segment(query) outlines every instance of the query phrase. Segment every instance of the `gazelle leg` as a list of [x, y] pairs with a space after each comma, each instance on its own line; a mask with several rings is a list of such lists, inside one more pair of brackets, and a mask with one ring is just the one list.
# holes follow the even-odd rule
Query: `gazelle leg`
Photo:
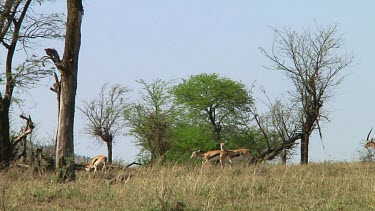
[[223, 162], [221, 159], [220, 162], [221, 168], [223, 168], [224, 167]]
[[98, 165], [94, 164], [94, 174], [96, 174], [97, 170], [97, 166]]
[[104, 171], [106, 175], [106, 162], [103, 162], [103, 166], [102, 171], [104, 170]]

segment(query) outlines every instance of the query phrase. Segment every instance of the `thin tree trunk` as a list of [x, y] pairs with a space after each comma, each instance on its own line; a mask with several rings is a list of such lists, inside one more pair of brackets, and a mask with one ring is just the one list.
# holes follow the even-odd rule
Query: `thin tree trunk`
[[156, 161], [157, 159], [157, 156], [156, 147], [152, 147], [150, 152], [151, 154], [151, 161], [150, 162], [152, 166]]
[[[0, 40], [7, 50], [7, 54], [5, 66], [5, 70], [6, 84], [4, 92], [0, 96], [0, 164], [3, 163], [7, 166], [11, 160], [18, 157], [13, 151], [16, 144], [10, 140], [9, 129], [9, 115], [10, 105], [12, 100], [13, 90], [15, 86], [16, 81], [13, 77], [12, 68], [13, 59], [16, 48], [17, 43], [19, 40], [20, 31], [23, 22], [26, 17], [27, 19], [27, 12], [29, 8], [33, 1], [31, 0], [26, 0], [22, 1], [18, 0], [6, 0], [1, 3], [3, 11], [0, 15]], [[4, 41], [4, 37], [7, 33], [7, 39]], [[8, 35], [13, 37], [8, 37]]]
[[[59, 119], [60, 109], [61, 90], [61, 84], [57, 75], [55, 71], [54, 73], [55, 84], [54, 82], [53, 87], [50, 88], [50, 90], [56, 93], [57, 103], [57, 119]], [[58, 133], [57, 133], [58, 131], [56, 131], [56, 134], [54, 142], [54, 149], [56, 152], [57, 145], [57, 141]], [[58, 126], [57, 125], [57, 130], [58, 130]]]
[[112, 164], [112, 154], [113, 146], [112, 148], [113, 144], [113, 142], [114, 141], [110, 140], [106, 142], [107, 144], [108, 158], [108, 164]]
[[13, 33], [12, 40], [11, 44], [7, 46], [7, 56], [5, 66], [6, 78], [5, 95], [1, 96], [0, 109], [0, 155], [1, 153], [0, 159], [0, 163], [4, 168], [10, 165], [11, 158], [13, 151], [12, 145], [10, 141], [10, 131], [9, 133], [10, 126], [9, 115], [11, 100], [14, 88], [14, 84], [12, 74], [12, 62], [14, 54], [18, 36], [19, 28], [20, 25], [16, 25], [18, 26]]
[[281, 153], [281, 160], [283, 165], [286, 165], [287, 161], [287, 149], [283, 149]]

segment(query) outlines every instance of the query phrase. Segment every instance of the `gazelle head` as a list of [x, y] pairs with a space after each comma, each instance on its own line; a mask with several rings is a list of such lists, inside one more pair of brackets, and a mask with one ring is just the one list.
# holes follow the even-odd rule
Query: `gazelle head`
[[370, 141], [370, 135], [372, 131], [373, 128], [371, 128], [370, 132], [369, 132], [366, 141], [367, 139], [366, 145], [365, 143], [365, 148], [370, 148], [368, 147], [375, 148], [375, 143], [373, 138], [372, 137]]
[[94, 169], [94, 173], [98, 172], [97, 171], [97, 167], [98, 165], [102, 165], [103, 166], [102, 170], [106, 171], [106, 169], [107, 157], [103, 155], [99, 155], [95, 157], [94, 157], [89, 164], [90, 165], [87, 165], [85, 169], [87, 170], [85, 171], [91, 171], [89, 170]]
[[197, 153], [198, 154], [200, 154], [200, 150], [197, 150], [193, 152], [190, 158], [198, 157]]
[[87, 165], [85, 168], [86, 171], [89, 171], [93, 168], [95, 167], [92, 165]]

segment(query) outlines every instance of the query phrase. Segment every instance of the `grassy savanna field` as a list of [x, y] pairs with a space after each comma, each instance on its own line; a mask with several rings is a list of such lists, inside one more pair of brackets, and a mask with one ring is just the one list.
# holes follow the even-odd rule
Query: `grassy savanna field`
[[368, 162], [366, 163], [320, 163], [305, 165], [291, 165], [287, 166], [262, 164], [248, 167], [240, 164], [231, 166], [226, 166], [221, 170], [219, 166], [183, 165], [144, 167], [122, 171], [109, 170], [105, 176], [101, 172], [96, 175], [78, 170], [76, 181], [63, 184], [56, 183], [52, 172], [40, 174], [36, 172], [13, 169], [0, 173], [0, 210], [375, 210], [375, 163]]

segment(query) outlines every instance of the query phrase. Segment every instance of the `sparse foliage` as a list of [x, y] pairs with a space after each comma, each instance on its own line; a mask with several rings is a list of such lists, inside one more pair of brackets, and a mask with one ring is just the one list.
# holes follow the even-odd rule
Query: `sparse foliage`
[[[260, 137], [256, 140], [257, 144], [256, 145], [258, 149], [263, 149], [263, 151], [258, 151], [258, 161], [265, 160], [271, 160], [275, 157], [279, 155], [281, 156], [281, 162], [286, 163], [288, 156], [292, 152], [288, 149], [292, 149], [296, 141], [301, 138], [301, 134], [297, 127], [296, 123], [299, 119], [299, 113], [293, 104], [291, 105], [285, 102], [280, 99], [276, 99], [273, 103], [268, 97], [265, 91], [266, 90], [262, 90], [267, 97], [268, 101], [264, 104], [269, 110], [263, 114], [259, 114], [255, 106], [251, 110], [252, 117], [255, 121], [258, 128], [260, 132]], [[266, 145], [260, 148], [258, 148], [263, 145]]]
[[141, 147], [146, 156], [149, 152], [150, 157], [148, 161], [152, 164], [159, 160], [163, 162], [165, 155], [170, 148], [172, 132], [171, 131], [174, 121], [174, 116], [176, 115], [176, 111], [172, 101], [171, 95], [168, 93], [170, 88], [169, 83], [162, 80], [157, 80], [151, 83], [147, 83], [141, 79], [139, 82], [143, 87], [144, 92], [141, 93], [141, 100], [137, 103], [131, 105], [124, 113], [127, 125], [130, 127], [129, 133], [137, 139], [136, 144]]
[[112, 162], [112, 150], [114, 139], [121, 131], [123, 127], [123, 113], [127, 105], [126, 98], [123, 97], [129, 90], [129, 89], [118, 84], [112, 85], [109, 91], [107, 91], [108, 84], [104, 84], [101, 89], [99, 94], [99, 98], [91, 100], [87, 103], [85, 100], [83, 108], [78, 108], [85, 116], [88, 121], [85, 130], [87, 134], [95, 137], [106, 143], [108, 152], [108, 163], [111, 164]]
[[[21, 90], [32, 88], [43, 78], [51, 74], [52, 68], [45, 68], [42, 60], [29, 52], [36, 49], [39, 38], [51, 39], [52, 38], [62, 38], [64, 23], [58, 14], [53, 14], [47, 15], [34, 13], [33, 7], [37, 5], [31, 0], [19, 1], [7, 0], [0, 3], [0, 41], [5, 50], [6, 54], [4, 64], [4, 73], [0, 74], [0, 84], [4, 86], [0, 94], [0, 164], [8, 166], [12, 156], [12, 147], [9, 130], [10, 130], [10, 108], [14, 100], [14, 93], [16, 89]], [[15, 65], [13, 59], [16, 53], [20, 54], [24, 52], [25, 61], [19, 65]], [[41, 4], [44, 1], [36, 1]], [[16, 51], [21, 48], [24, 51]]]
[[332, 91], [343, 81], [342, 70], [351, 64], [353, 57], [345, 53], [341, 56], [342, 50], [342, 42], [340, 38], [337, 34], [337, 24], [326, 28], [318, 27], [315, 33], [307, 30], [302, 33], [297, 33], [296, 31], [286, 28], [279, 30], [275, 29], [275, 39], [271, 50], [267, 51], [261, 48], [261, 51], [273, 64], [267, 68], [275, 70], [284, 71], [295, 87], [294, 91], [289, 92], [293, 103], [297, 103], [300, 118], [297, 127], [302, 131], [301, 144], [301, 163], [304, 164], [308, 163], [309, 142], [310, 136], [314, 130], [318, 130], [321, 136], [320, 123], [323, 120], [328, 120], [328, 114], [324, 112], [323, 105], [333, 96]]

